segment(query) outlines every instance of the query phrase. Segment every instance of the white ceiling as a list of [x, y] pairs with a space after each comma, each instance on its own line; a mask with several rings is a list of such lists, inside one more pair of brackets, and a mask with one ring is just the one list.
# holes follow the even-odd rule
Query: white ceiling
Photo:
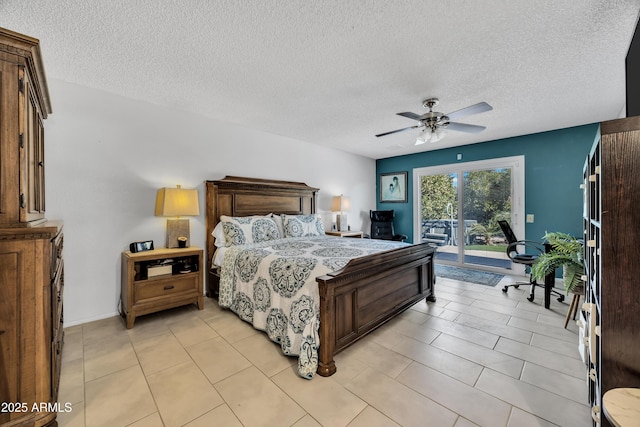
[[[48, 77], [196, 113], [272, 133], [375, 158], [379, 158], [509, 137], [607, 120], [624, 115], [625, 95], [624, 61], [640, 8], [640, 0], [444, 0], [130, 0], [108, 1], [66, 0], [0, 0], [0, 26], [40, 39]], [[413, 146], [418, 129], [376, 139], [375, 134], [416, 124], [394, 113], [407, 111], [423, 114], [422, 99], [440, 97], [439, 111], [447, 113], [484, 100], [495, 109], [459, 121], [488, 127], [482, 134], [468, 134], [450, 131], [440, 143]]]

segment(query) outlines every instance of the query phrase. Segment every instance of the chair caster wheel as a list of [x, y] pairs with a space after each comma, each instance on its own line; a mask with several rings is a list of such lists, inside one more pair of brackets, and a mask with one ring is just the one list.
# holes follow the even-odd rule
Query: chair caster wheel
[[527, 296], [527, 300], [530, 302], [533, 302], [534, 298], [534, 295], [532, 294], [530, 294], [528, 298]]
[[504, 293], [507, 293], [508, 289], [507, 285], [506, 287], [505, 285], [502, 289], [503, 294]]
[[564, 295], [560, 295], [557, 299], [558, 302], [563, 302], [565, 298]]

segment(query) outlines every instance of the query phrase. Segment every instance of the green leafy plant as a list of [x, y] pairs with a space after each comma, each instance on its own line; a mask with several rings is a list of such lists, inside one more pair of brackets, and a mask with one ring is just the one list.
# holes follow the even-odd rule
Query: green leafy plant
[[551, 246], [551, 250], [540, 255], [535, 263], [532, 267], [532, 275], [537, 280], [544, 280], [544, 277], [549, 274], [554, 274], [556, 269], [562, 267], [565, 289], [567, 294], [572, 291], [578, 286], [583, 284], [582, 277], [584, 273], [584, 256], [583, 245], [581, 240], [562, 232], [547, 232], [543, 238]]

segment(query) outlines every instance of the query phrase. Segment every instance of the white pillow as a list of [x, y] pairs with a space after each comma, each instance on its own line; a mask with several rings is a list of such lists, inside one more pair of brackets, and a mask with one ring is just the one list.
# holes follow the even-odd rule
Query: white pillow
[[255, 216], [239, 217], [221, 216], [220, 221], [222, 224], [225, 246], [241, 245], [261, 242], [271, 240], [280, 239], [281, 235], [276, 223], [273, 218], [265, 216]]
[[277, 214], [271, 213], [265, 216], [272, 218], [275, 222], [278, 228], [281, 238], [285, 238], [285, 234], [284, 230], [282, 214]]
[[215, 227], [212, 233], [212, 235], [214, 238], [214, 246], [219, 248], [222, 247], [226, 247], [226, 241], [223, 230], [223, 226], [222, 222], [218, 222], [218, 223]]
[[285, 237], [303, 237], [320, 236], [325, 234], [324, 226], [320, 214], [300, 215], [289, 215], [283, 214], [282, 217]]

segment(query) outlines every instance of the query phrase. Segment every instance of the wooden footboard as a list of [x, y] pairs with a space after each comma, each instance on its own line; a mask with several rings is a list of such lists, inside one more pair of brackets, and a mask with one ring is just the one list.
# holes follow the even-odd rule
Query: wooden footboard
[[422, 299], [435, 302], [434, 286], [435, 282], [434, 265], [435, 249], [427, 243], [423, 243], [391, 251], [384, 252], [371, 256], [354, 259], [341, 270], [317, 278], [320, 294], [320, 334], [319, 363], [317, 373], [323, 376], [329, 376], [336, 372], [334, 355]]

